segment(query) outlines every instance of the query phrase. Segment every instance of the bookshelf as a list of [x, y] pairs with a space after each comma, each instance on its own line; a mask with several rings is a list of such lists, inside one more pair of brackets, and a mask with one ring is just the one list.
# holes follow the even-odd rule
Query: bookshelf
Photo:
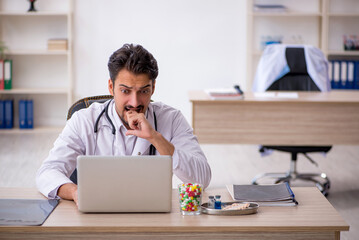
[[[12, 85], [12, 89], [8, 90], [0, 90], [0, 99], [14, 99], [14, 129], [0, 129], [0, 134], [27, 133], [35, 132], [44, 133], [58, 131], [65, 126], [67, 111], [73, 102], [73, 35], [72, 31], [73, 25], [73, 0], [57, 0], [35, 1], [36, 12], [26, 12], [29, 8], [29, 1], [19, 0], [0, 0], [0, 40], [4, 42], [8, 49], [5, 52], [7, 59], [12, 59], [13, 63]], [[20, 99], [33, 99], [34, 105], [34, 129], [19, 129], [19, 114], [18, 103]], [[67, 39], [67, 50], [48, 50], [47, 43], [48, 39], [59, 39]]]
[[[263, 36], [282, 36], [282, 43], [289, 44], [309, 44], [320, 48], [329, 60], [334, 59], [359, 60], [359, 51], [344, 51], [343, 42], [343, 35], [355, 34], [359, 37], [359, 1], [355, 0], [304, 0], [300, 1], [290, 0], [278, 0], [274, 1], [254, 0], [248, 0], [247, 4], [247, 74], [246, 89], [251, 90], [256, 69], [262, 52], [261, 43]], [[287, 10], [283, 12], [259, 12], [254, 10], [253, 4], [281, 4], [286, 6]]]

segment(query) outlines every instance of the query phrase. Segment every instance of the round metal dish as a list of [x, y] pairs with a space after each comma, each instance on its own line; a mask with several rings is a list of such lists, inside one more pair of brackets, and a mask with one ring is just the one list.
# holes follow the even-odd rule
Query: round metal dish
[[[250, 204], [248, 208], [239, 210], [231, 209], [233, 210], [228, 210], [216, 209], [208, 208], [208, 203], [203, 203], [201, 206], [201, 212], [205, 214], [216, 215], [242, 215], [253, 214], [257, 213], [258, 208], [259, 206], [258, 204], [253, 202], [249, 202]], [[228, 205], [230, 205], [234, 203], [244, 203], [242, 202], [235, 201], [233, 202], [222, 202], [222, 208]]]

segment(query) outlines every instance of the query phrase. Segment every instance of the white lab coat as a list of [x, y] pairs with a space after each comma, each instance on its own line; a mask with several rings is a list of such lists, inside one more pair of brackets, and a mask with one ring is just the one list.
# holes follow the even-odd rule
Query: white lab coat
[[[105, 103], [93, 103], [89, 108], [80, 110], [73, 115], [55, 142], [54, 146], [38, 171], [36, 178], [36, 183], [40, 192], [49, 198], [56, 198], [58, 189], [62, 185], [66, 183], [71, 183], [70, 176], [76, 167], [76, 160], [78, 155], [110, 155], [121, 156], [126, 155], [125, 146], [124, 142], [126, 137], [121, 133], [120, 128], [125, 128], [115, 110], [114, 101], [111, 101], [108, 112], [109, 116], [116, 128], [116, 135], [112, 134], [112, 126], [105, 116], [105, 114], [101, 117], [98, 126], [98, 132], [94, 134], [94, 125], [99, 115], [108, 103], [108, 101]], [[199, 145], [197, 139], [193, 134], [193, 130], [187, 122], [181, 112], [171, 107], [159, 102], [151, 102], [146, 113], [147, 119], [154, 129], [154, 121], [153, 112], [155, 112], [157, 121], [157, 131], [161, 133], [166, 139], [174, 145], [175, 149], [173, 156], [173, 172], [182, 182], [196, 182], [201, 183], [205, 188], [209, 185], [211, 178], [211, 170], [206, 158]], [[131, 155], [148, 155], [150, 144], [147, 140], [136, 137]]]
[[274, 82], [286, 74], [290, 71], [286, 58], [285, 53], [287, 47], [300, 47], [304, 48], [305, 59], [307, 66], [307, 72], [314, 82], [322, 92], [326, 92], [331, 90], [331, 87], [328, 75], [328, 62], [325, 57], [321, 50], [313, 46], [307, 45], [297, 45], [275, 44], [271, 44], [266, 47], [262, 55], [258, 65], [255, 77], [252, 88], [253, 92], [263, 92], [267, 90]]

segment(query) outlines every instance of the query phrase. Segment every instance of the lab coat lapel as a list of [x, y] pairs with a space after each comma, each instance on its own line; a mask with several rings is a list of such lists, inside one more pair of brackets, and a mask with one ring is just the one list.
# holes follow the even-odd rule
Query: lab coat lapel
[[[144, 139], [138, 137], [133, 151], [132, 154], [133, 155], [140, 155], [149, 154], [149, 148], [151, 144], [150, 142]], [[154, 124], [153, 111], [153, 107], [150, 102], [148, 109], [147, 115], [147, 119], [151, 126], [155, 129]]]

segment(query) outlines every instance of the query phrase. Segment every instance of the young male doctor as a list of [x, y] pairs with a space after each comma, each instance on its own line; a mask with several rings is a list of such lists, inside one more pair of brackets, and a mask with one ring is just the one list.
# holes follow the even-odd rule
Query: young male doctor
[[207, 187], [211, 179], [211, 172], [210, 167], [198, 143], [197, 139], [193, 134], [193, 130], [187, 122], [181, 112], [160, 102], [151, 102], [151, 97], [154, 93], [158, 69], [157, 62], [151, 53], [139, 45], [126, 44], [121, 48], [114, 52], [109, 59], [108, 66], [110, 77], [108, 81], [108, 88], [110, 93], [115, 98], [104, 103], [93, 103], [87, 108], [75, 112], [55, 142], [54, 146], [38, 171], [36, 178], [36, 183], [40, 192], [49, 198], [59, 198], [77, 201], [77, 186], [69, 178], [76, 167], [77, 155], [114, 155], [118, 156], [131, 155], [148, 155], [152, 154], [171, 155], [173, 159], [173, 172], [181, 180], [185, 182], [197, 182]]

